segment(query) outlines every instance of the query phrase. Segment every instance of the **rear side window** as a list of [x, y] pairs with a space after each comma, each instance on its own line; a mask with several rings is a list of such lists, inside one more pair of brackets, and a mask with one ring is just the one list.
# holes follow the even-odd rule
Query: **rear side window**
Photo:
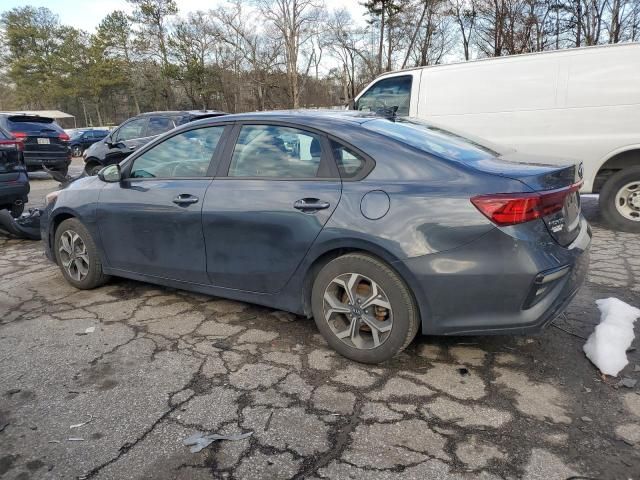
[[38, 133], [44, 130], [52, 130], [58, 132], [63, 132], [62, 128], [55, 123], [53, 119], [41, 117], [36, 118], [24, 117], [9, 117], [7, 124], [9, 130], [13, 132]]
[[356, 110], [376, 112], [392, 111], [397, 108], [395, 112], [398, 115], [407, 116], [409, 113], [412, 79], [412, 75], [387, 78], [380, 80], [368, 89], [358, 100]]
[[261, 177], [284, 178], [309, 178], [316, 177], [321, 164], [321, 141], [318, 135], [294, 128], [268, 125], [244, 125], [241, 129], [234, 151], [228, 175], [230, 177]]
[[483, 159], [492, 156], [500, 155], [491, 149], [463, 137], [431, 125], [411, 119], [379, 119], [366, 122], [362, 125], [368, 129], [377, 132], [428, 153], [451, 160], [457, 160], [470, 161]]
[[4, 130], [0, 128], [0, 140], [6, 140], [11, 138]]
[[360, 176], [367, 167], [366, 160], [360, 155], [348, 148], [332, 140], [331, 143], [334, 156], [341, 178], [346, 179], [352, 179]]
[[174, 124], [171, 118], [165, 117], [151, 117], [147, 129], [147, 136], [152, 136], [159, 135], [170, 130], [174, 128]]

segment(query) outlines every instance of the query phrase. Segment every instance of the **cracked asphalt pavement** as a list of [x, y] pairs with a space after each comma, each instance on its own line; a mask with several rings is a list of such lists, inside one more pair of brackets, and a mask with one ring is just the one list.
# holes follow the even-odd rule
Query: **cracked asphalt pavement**
[[[310, 320], [267, 308], [119, 279], [93, 291], [78, 291], [66, 283], [57, 267], [46, 261], [40, 243], [9, 238], [0, 233], [0, 477], [4, 479], [211, 479], [329, 478], [334, 479], [499, 479], [638, 478], [640, 474], [640, 388], [615, 387], [618, 379], [602, 378], [581, 351], [584, 341], [600, 318], [594, 300], [614, 296], [638, 306], [640, 298], [640, 237], [611, 231], [601, 225], [594, 197], [585, 197], [583, 206], [594, 228], [591, 272], [588, 281], [564, 316], [538, 337], [418, 337], [406, 351], [385, 365], [369, 366], [348, 361], [330, 350]], [[196, 454], [181, 442], [196, 431], [232, 434], [252, 431], [254, 435], [241, 441], [218, 441]], [[31, 200], [36, 206], [57, 184], [43, 175], [33, 175]], [[628, 353], [630, 363], [620, 375], [640, 380], [640, 354], [634, 349]]]

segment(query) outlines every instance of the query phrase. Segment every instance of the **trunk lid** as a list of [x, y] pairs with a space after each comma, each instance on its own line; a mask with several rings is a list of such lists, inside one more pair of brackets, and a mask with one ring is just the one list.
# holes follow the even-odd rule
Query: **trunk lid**
[[520, 181], [537, 193], [547, 202], [561, 202], [562, 207], [550, 213], [541, 217], [551, 235], [560, 245], [567, 246], [577, 237], [580, 232], [581, 207], [579, 189], [582, 183], [582, 164], [570, 163], [570, 161], [553, 159], [553, 164], [548, 163], [549, 159], [545, 158], [538, 158], [513, 152], [496, 157], [490, 157], [477, 160], [473, 162], [473, 167], [484, 172]]

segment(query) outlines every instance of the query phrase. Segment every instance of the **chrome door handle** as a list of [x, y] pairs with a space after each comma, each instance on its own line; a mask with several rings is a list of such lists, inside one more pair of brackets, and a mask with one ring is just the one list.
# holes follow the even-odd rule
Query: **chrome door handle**
[[199, 200], [199, 198], [195, 196], [188, 194], [181, 194], [174, 198], [173, 203], [180, 205], [193, 204], [197, 203]]
[[299, 210], [303, 212], [309, 212], [309, 213], [329, 208], [331, 203], [314, 198], [304, 198], [298, 200], [294, 202], [294, 208]]

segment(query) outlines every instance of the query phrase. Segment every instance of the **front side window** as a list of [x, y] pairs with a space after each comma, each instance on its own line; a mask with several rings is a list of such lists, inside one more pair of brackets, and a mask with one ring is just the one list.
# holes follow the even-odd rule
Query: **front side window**
[[356, 109], [361, 111], [382, 112], [391, 112], [398, 107], [394, 112], [398, 115], [405, 116], [409, 115], [410, 99], [411, 94], [412, 76], [405, 76], [393, 77], [380, 80], [367, 90], [357, 101]]
[[146, 118], [139, 118], [131, 121], [123, 125], [118, 131], [117, 136], [117, 140], [120, 142], [143, 137], [144, 133], [143, 133], [146, 126], [147, 120]]
[[318, 135], [294, 128], [268, 125], [244, 125], [241, 129], [234, 151], [229, 170], [228, 177], [264, 177], [287, 178], [309, 178], [316, 177], [321, 163], [321, 141]]
[[163, 178], [186, 177], [202, 177], [206, 176], [212, 156], [224, 130], [225, 126], [216, 126], [187, 131], [173, 136], [158, 144], [135, 159], [131, 171], [130, 178]]
[[171, 118], [165, 117], [150, 117], [147, 129], [147, 136], [154, 136], [159, 135], [170, 130], [174, 128], [174, 124]]

